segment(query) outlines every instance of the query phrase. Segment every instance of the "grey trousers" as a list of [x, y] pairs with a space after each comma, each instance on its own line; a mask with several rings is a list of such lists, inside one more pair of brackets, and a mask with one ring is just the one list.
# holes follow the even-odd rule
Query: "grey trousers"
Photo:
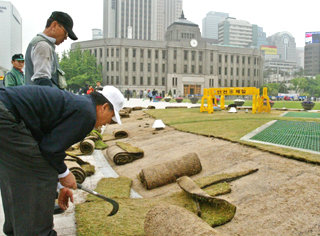
[[3, 231], [6, 235], [23, 236], [38, 236], [57, 235], [53, 228], [53, 212], [56, 192], [57, 178], [58, 173], [42, 156], [37, 143], [25, 125], [23, 121], [17, 121], [13, 115], [7, 110], [0, 100], [0, 186], [5, 217], [5, 222], [3, 227]]

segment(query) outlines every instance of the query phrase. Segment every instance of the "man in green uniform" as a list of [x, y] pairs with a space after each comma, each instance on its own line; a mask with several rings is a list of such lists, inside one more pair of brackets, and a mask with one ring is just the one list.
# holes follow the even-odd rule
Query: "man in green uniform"
[[12, 62], [11, 62], [13, 66], [12, 70], [8, 72], [5, 76], [4, 81], [4, 86], [7, 87], [17, 86], [24, 85], [25, 83], [24, 74], [22, 70], [22, 69], [24, 66], [24, 59], [23, 54], [16, 54], [12, 56]]

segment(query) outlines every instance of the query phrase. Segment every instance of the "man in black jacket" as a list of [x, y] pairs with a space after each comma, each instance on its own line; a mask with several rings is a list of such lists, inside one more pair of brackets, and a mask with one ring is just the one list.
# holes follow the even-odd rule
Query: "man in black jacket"
[[0, 185], [5, 216], [5, 221], [3, 230], [6, 235], [35, 235], [39, 236], [46, 235], [57, 235], [53, 228], [53, 208], [55, 199], [57, 178], [64, 187], [59, 196], [59, 205], [65, 210], [68, 206], [69, 199], [73, 201], [72, 189], [76, 189], [76, 183], [73, 174], [69, 171], [64, 163], [65, 151], [68, 147], [81, 140], [94, 128], [110, 123], [112, 119], [121, 124], [119, 112], [123, 105], [124, 98], [120, 91], [112, 86], [105, 86], [102, 91], [94, 92], [89, 95], [81, 96], [47, 86], [21, 86], [9, 88], [0, 88]]

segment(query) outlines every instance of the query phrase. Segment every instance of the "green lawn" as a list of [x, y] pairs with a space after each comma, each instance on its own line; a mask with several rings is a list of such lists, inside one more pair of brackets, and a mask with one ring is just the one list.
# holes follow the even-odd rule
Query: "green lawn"
[[206, 112], [200, 113], [199, 108], [194, 108], [190, 109], [162, 109], [148, 110], [147, 113], [158, 119], [162, 119], [164, 123], [182, 131], [216, 137], [231, 141], [237, 142], [256, 147], [264, 150], [282, 155], [287, 157], [314, 163], [320, 163], [320, 155], [294, 150], [287, 148], [282, 148], [274, 146], [248, 142], [240, 140], [240, 138], [264, 124], [272, 120], [307, 121], [319, 122], [319, 119], [315, 118], [295, 117], [285, 117], [279, 116], [284, 112], [274, 110], [270, 113], [254, 114], [241, 111], [237, 113], [229, 113], [225, 111], [215, 112], [213, 114], [209, 114]]

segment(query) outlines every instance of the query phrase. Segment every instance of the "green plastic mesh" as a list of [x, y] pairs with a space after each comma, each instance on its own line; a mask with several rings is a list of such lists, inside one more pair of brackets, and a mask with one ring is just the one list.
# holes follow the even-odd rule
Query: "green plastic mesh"
[[285, 121], [278, 120], [274, 124], [270, 126], [251, 138], [251, 140], [261, 141], [281, 145], [298, 148], [310, 150], [320, 152], [320, 123], [316, 122], [309, 122], [289, 121]]
[[320, 118], [320, 113], [310, 112], [289, 112], [283, 116], [286, 117], [294, 117], [309, 118]]

